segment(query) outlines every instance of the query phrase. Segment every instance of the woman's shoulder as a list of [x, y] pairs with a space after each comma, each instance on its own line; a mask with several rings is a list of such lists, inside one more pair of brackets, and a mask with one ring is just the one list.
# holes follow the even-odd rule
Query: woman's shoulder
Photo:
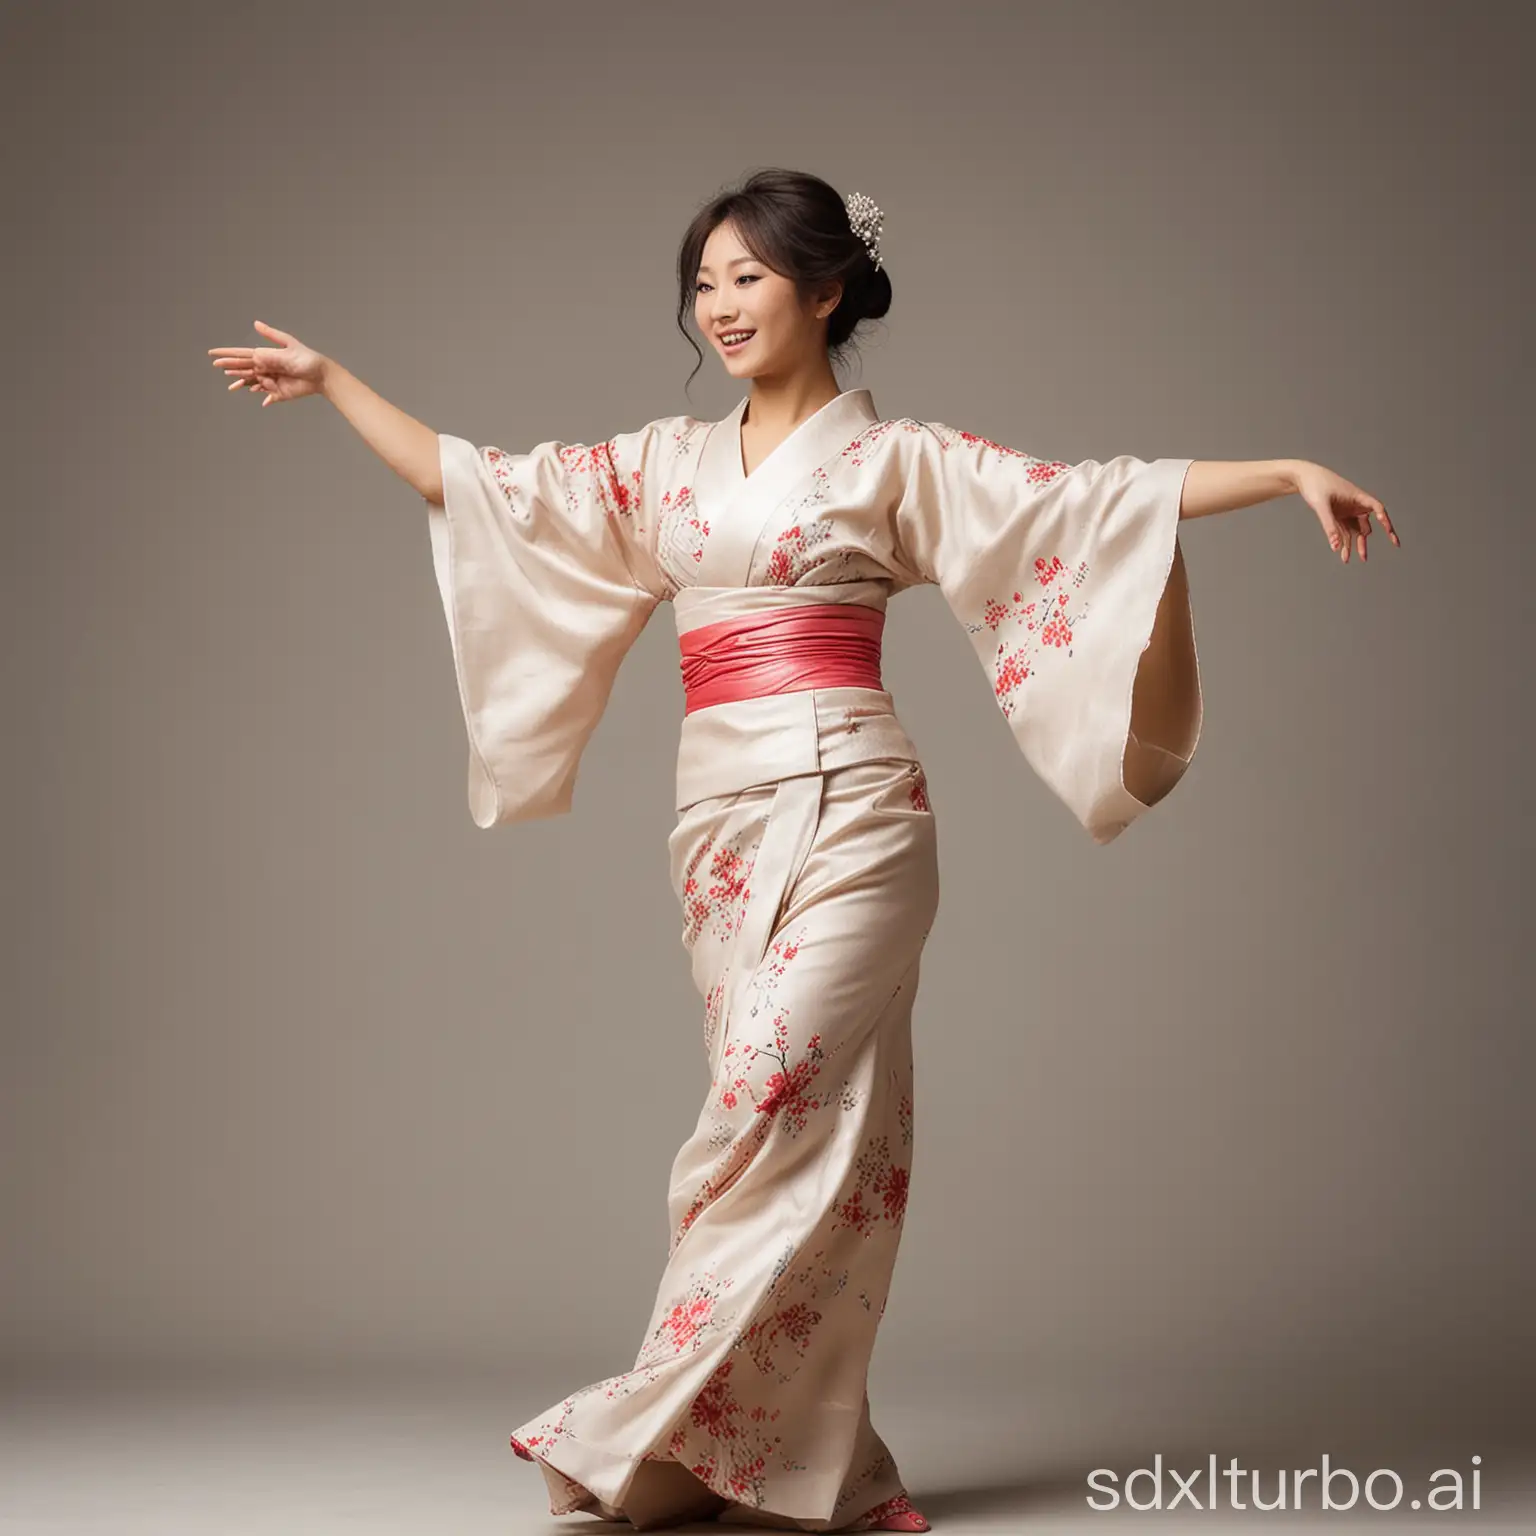
[[641, 426], [617, 433], [613, 441], [660, 447], [681, 447], [702, 438], [717, 423], [685, 414], [677, 414], [655, 418]]
[[1019, 460], [1032, 464], [1046, 462], [1026, 449], [997, 440], [982, 433], [951, 425], [941, 421], [903, 418], [895, 421], [883, 421], [877, 425], [883, 428], [901, 428], [901, 432], [891, 434], [898, 440], [915, 443], [941, 457], [954, 456], [967, 459], [996, 460]]
[[950, 431], [939, 424], [904, 416], [874, 420], [860, 429], [858, 435], [845, 451], [857, 454], [862, 461], [867, 461], [869, 455], [879, 450], [899, 452], [936, 441], [936, 435]]
[[632, 431], [618, 434], [612, 441], [612, 449], [621, 458], [647, 462], [658, 467], [679, 465], [696, 457], [714, 423], [685, 413], [657, 418]]
[[665, 440], [677, 443], [686, 442], [702, 436], [719, 423], [713, 420], [699, 418], [689, 414], [678, 414], [659, 418], [647, 425], [646, 430]]

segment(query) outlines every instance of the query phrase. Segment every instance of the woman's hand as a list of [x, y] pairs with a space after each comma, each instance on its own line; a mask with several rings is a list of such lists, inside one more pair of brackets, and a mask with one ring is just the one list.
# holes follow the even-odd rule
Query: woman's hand
[[256, 320], [253, 326], [282, 345], [271, 347], [221, 347], [208, 349], [213, 365], [232, 377], [230, 391], [246, 388], [264, 391], [263, 408], [275, 401], [285, 401], [323, 392], [328, 359], [307, 347], [296, 338]]
[[1332, 547], [1344, 563], [1348, 563], [1352, 544], [1356, 546], [1362, 563], [1367, 557], [1367, 543], [1372, 517], [1377, 518], [1394, 545], [1400, 547], [1400, 542], [1385, 508], [1379, 500], [1348, 480], [1323, 466], [1309, 461], [1297, 461], [1293, 476], [1295, 491], [1315, 512]]

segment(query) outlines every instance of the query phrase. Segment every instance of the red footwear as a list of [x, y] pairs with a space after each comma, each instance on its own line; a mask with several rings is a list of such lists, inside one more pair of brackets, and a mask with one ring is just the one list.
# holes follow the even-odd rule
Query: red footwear
[[859, 1532], [870, 1531], [926, 1532], [931, 1529], [930, 1523], [913, 1505], [906, 1494], [900, 1494], [868, 1511], [852, 1529]]

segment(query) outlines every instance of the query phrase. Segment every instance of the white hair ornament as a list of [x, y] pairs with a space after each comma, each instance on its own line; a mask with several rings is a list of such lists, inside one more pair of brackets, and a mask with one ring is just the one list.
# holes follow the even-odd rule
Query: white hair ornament
[[851, 229], [865, 245], [876, 271], [881, 269], [883, 260], [880, 250], [880, 241], [883, 225], [883, 212], [871, 198], [859, 192], [852, 192], [845, 199]]

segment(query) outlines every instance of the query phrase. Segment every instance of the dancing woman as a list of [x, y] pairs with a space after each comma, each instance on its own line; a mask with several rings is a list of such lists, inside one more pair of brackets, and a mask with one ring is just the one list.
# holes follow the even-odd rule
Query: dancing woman
[[569, 811], [578, 767], [624, 657], [660, 602], [673, 605], [685, 692], [669, 858], [712, 1077], [706, 1101], [670, 1172], [670, 1252], [634, 1366], [573, 1393], [513, 1431], [511, 1448], [542, 1468], [554, 1513], [585, 1510], [644, 1529], [694, 1518], [808, 1531], [928, 1530], [869, 1414], [866, 1375], [898, 1248], [913, 1153], [912, 1006], [938, 893], [934, 816], [922, 767], [880, 678], [881, 639], [888, 599], [908, 587], [935, 582], [970, 637], [1024, 758], [1098, 843], [1107, 843], [1179, 782], [1200, 738], [1202, 702], [1188, 586], [1178, 536], [1183, 521], [1296, 493], [1312, 508], [1339, 559], [1364, 558], [1373, 517], [1399, 543], [1382, 503], [1337, 474], [1309, 461], [1048, 460], [939, 423], [880, 417], [867, 390], [843, 391], [835, 374], [859, 325], [890, 309], [878, 207], [810, 175], [770, 169], [704, 205], [679, 249], [679, 328], [693, 324], [748, 393], [721, 421], [669, 416], [591, 446], [551, 441], [517, 453], [438, 433], [389, 404], [336, 362], [258, 320], [271, 346], [210, 348], [214, 365], [269, 404], [322, 394], [423, 498], [469, 743], [468, 798], [474, 822], [485, 828]]

